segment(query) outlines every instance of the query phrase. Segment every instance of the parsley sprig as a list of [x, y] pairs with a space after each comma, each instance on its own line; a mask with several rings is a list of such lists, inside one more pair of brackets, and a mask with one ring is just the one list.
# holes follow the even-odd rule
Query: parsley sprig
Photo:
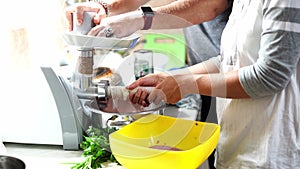
[[89, 128], [86, 132], [88, 136], [84, 136], [84, 140], [80, 145], [80, 146], [83, 150], [83, 155], [86, 159], [84, 161], [76, 164], [75, 166], [71, 167], [71, 169], [93, 169], [102, 168], [102, 163], [110, 161], [111, 162], [119, 163], [117, 161], [111, 152], [110, 146], [109, 143], [109, 134], [113, 133], [113, 132], [117, 131], [117, 128], [113, 127], [99, 128], [89, 127]]

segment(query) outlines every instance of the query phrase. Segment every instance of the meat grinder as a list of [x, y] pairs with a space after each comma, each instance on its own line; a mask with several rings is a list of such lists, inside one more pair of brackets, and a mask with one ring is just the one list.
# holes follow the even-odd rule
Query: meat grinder
[[[140, 37], [137, 33], [124, 38], [111, 38], [95, 37], [78, 34], [68, 31], [63, 34], [63, 37], [68, 46], [75, 50], [75, 63], [71, 65], [72, 73], [72, 77], [65, 77], [51, 67], [41, 67], [51, 90], [58, 110], [62, 128], [63, 142], [63, 149], [78, 149], [83, 137], [83, 134], [90, 126], [95, 127], [103, 127], [107, 125], [105, 120], [115, 115], [126, 116], [136, 114], [142, 114], [146, 112], [150, 112], [163, 110], [165, 104], [151, 105], [148, 107], [142, 107], [139, 105], [133, 105], [129, 100], [114, 98], [111, 95], [112, 91], [118, 90], [127, 92], [123, 85], [117, 80], [118, 78], [109, 67], [97, 67], [96, 58], [107, 56], [107, 54], [115, 50], [122, 49], [131, 49], [136, 45]], [[96, 55], [96, 51], [100, 51], [100, 55]]]

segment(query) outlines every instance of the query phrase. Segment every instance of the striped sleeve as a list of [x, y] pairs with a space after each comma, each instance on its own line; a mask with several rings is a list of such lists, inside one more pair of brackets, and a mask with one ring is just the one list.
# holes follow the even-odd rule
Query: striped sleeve
[[263, 0], [263, 15], [262, 26], [263, 30], [260, 45], [261, 47], [259, 53], [260, 57], [256, 63], [250, 67], [241, 68], [239, 72], [239, 78], [243, 87], [252, 98], [257, 98], [267, 96], [282, 91], [288, 84], [293, 73], [295, 73], [296, 67], [298, 63], [300, 55], [300, 0]]

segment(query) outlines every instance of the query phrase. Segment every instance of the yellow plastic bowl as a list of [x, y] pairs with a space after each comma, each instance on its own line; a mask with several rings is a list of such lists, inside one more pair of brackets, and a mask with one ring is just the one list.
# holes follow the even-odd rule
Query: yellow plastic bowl
[[[166, 116], [151, 114], [141, 118], [111, 134], [110, 135], [110, 146], [113, 154], [121, 165], [128, 169], [195, 169], [206, 160], [213, 151], [217, 144], [220, 133], [220, 126], [216, 124], [212, 123], [197, 122], [195, 121], [175, 118]], [[166, 150], [151, 148], [152, 146], [176, 149], [180, 149], [180, 151]]]

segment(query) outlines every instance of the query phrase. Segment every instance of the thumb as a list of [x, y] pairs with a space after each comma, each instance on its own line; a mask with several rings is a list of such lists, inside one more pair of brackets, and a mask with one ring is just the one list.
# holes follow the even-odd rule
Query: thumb
[[102, 19], [106, 17], [106, 14], [102, 12], [97, 13], [94, 17], [93, 20], [93, 22], [97, 25], [99, 25]]
[[146, 76], [144, 77], [143, 77], [137, 80], [128, 86], [126, 88], [130, 90], [131, 90], [139, 86], [155, 86], [155, 84], [154, 84], [152, 79], [151, 76]]
[[128, 90], [132, 90], [139, 86], [140, 86], [140, 84], [138, 80], [132, 83], [128, 86], [126, 87]]

